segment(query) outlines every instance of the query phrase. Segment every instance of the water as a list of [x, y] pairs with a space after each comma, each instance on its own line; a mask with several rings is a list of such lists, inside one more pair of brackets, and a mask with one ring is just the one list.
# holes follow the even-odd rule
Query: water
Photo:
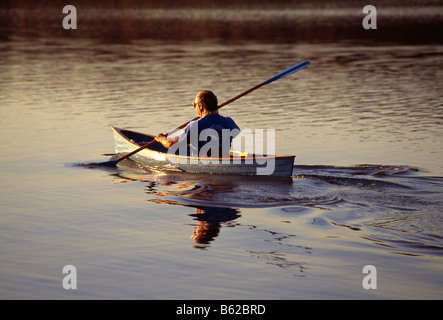
[[[0, 58], [1, 156], [0, 297], [4, 299], [314, 299], [343, 298], [374, 299], [441, 299], [443, 238], [442, 195], [443, 158], [442, 129], [443, 109], [441, 84], [443, 80], [443, 48], [436, 35], [407, 41], [400, 27], [410, 30], [412, 20], [420, 31], [434, 26], [442, 19], [435, 9], [403, 10], [401, 16], [392, 8], [379, 14], [391, 16], [389, 27], [401, 20], [392, 34], [378, 30], [382, 42], [376, 43], [377, 35], [361, 40], [362, 30], [331, 38], [316, 33], [309, 27], [296, 33], [315, 35], [296, 40], [290, 32], [271, 37], [286, 24], [269, 22], [276, 16], [279, 22], [303, 19], [326, 22], [340, 30], [348, 30], [339, 20], [355, 9], [350, 5], [343, 11], [331, 9], [325, 13], [314, 7], [291, 11], [254, 9], [246, 19], [245, 12], [220, 9], [223, 14], [216, 23], [208, 25], [207, 34], [187, 34], [190, 25], [202, 22], [202, 12], [191, 8], [168, 10], [127, 9], [85, 10], [88, 19], [79, 20], [78, 35], [62, 30], [57, 8], [33, 10], [19, 8], [1, 9], [12, 23], [1, 27]], [[296, 62], [311, 60], [311, 67], [262, 88], [223, 109], [222, 114], [233, 117], [242, 129], [276, 129], [276, 153], [298, 155], [291, 179], [217, 176], [155, 171], [125, 160], [116, 168], [85, 168], [76, 164], [89, 161], [106, 161], [114, 151], [111, 125], [153, 134], [167, 131], [195, 116], [191, 104], [199, 89], [213, 89], [221, 103], [263, 81]], [[75, 265], [78, 275], [78, 290], [63, 290], [64, 265]], [[362, 285], [364, 265], [377, 267], [377, 290], [365, 290]], [[251, 22], [261, 21], [261, 32], [251, 38]], [[98, 17], [111, 23], [95, 29], [94, 19]], [[161, 31], [153, 32], [151, 22], [163, 21]], [[234, 25], [228, 34], [219, 26], [227, 21]], [[176, 21], [178, 13], [184, 18], [166, 29], [166, 22]], [[147, 28], [132, 27], [141, 21], [146, 21]], [[172, 37], [160, 40], [163, 33]]]

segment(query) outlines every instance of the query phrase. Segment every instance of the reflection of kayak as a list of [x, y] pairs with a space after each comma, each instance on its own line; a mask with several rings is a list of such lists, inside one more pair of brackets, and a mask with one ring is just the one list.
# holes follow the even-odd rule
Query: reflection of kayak
[[[184, 156], [168, 153], [168, 149], [157, 143], [148, 148], [144, 149], [129, 158], [135, 161], [150, 166], [161, 167], [167, 169], [177, 169], [182, 171], [219, 174], [236, 175], [261, 175], [284, 176], [291, 176], [295, 156], [266, 155], [260, 156], [249, 155], [241, 152], [231, 151], [231, 158], [204, 158]], [[123, 155], [130, 153], [132, 151], [153, 140], [154, 136], [123, 129], [112, 127], [114, 133], [115, 151]]]

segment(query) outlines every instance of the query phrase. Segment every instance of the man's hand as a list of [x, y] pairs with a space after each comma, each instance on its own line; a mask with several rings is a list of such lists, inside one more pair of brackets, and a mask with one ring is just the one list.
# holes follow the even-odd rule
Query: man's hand
[[162, 133], [158, 134], [155, 138], [156, 141], [163, 144], [167, 141], [167, 136]]

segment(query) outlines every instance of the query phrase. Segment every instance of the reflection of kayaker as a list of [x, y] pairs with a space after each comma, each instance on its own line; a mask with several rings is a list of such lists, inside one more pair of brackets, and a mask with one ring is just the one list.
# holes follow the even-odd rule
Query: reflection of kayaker
[[223, 222], [226, 222], [234, 220], [240, 217], [238, 209], [228, 208], [195, 207], [195, 214], [190, 214], [200, 223], [196, 227], [191, 238], [195, 242], [194, 248], [203, 248], [217, 237], [220, 231]]

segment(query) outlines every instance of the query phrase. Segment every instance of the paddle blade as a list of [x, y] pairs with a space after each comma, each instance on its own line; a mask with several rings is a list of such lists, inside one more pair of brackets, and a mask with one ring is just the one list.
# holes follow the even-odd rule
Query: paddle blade
[[107, 167], [115, 166], [119, 163], [121, 159], [116, 159], [118, 160], [112, 160], [104, 162], [96, 163], [80, 163], [77, 165], [81, 166], [85, 166], [89, 167], [96, 166], [109, 166]]
[[263, 82], [261, 85], [265, 85], [273, 82], [286, 76], [296, 72], [305, 68], [311, 64], [309, 61], [304, 61], [306, 62], [299, 63], [292, 66], [279, 73], [273, 77]]

